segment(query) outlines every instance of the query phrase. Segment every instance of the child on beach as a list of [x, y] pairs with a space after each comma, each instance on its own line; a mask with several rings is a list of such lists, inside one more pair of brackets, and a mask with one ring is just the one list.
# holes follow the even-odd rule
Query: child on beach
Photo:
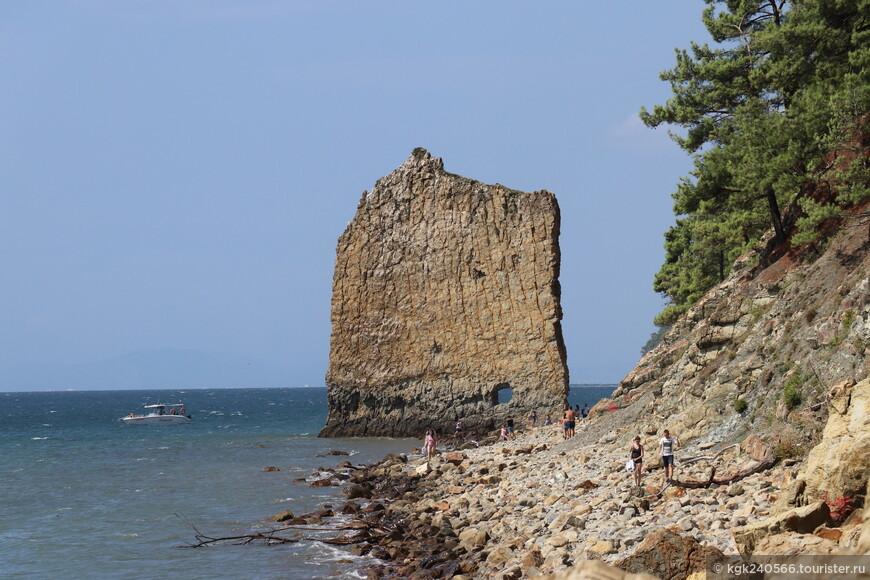
[[507, 431], [507, 427], [504, 423], [501, 428], [501, 440], [503, 441], [507, 441], [508, 439]]

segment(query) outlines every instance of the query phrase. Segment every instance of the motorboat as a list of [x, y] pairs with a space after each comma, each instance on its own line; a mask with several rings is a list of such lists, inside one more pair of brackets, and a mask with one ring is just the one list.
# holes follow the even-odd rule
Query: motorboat
[[120, 418], [125, 424], [132, 425], [158, 425], [181, 424], [191, 423], [192, 419], [191, 415], [187, 414], [183, 404], [179, 403], [177, 404], [161, 404], [145, 405], [146, 412], [138, 415], [131, 413], [128, 415]]

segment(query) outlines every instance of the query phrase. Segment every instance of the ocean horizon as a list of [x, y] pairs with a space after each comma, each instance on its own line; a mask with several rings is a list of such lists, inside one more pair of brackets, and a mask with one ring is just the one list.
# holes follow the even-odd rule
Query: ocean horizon
[[[412, 438], [317, 438], [327, 414], [325, 387], [286, 387], [278, 388], [147, 389], [135, 390], [61, 390], [0, 393], [3, 420], [0, 424], [0, 453], [5, 459], [0, 475], [0, 574], [5, 578], [59, 577], [90, 578], [162, 578], [178, 572], [191, 579], [222, 578], [364, 578], [363, 570], [374, 561], [312, 540], [278, 546], [220, 546], [190, 549], [197, 533], [184, 519], [202, 533], [214, 537], [265, 531], [272, 526], [265, 519], [289, 508], [295, 515], [310, 512], [327, 504], [339, 508], [345, 500], [338, 487], [314, 488], [308, 483], [325, 469], [347, 460], [356, 465], [370, 464], [393, 452], [409, 453], [422, 442]], [[193, 420], [189, 425], [125, 426], [120, 418], [151, 403], [184, 403]], [[605, 387], [598, 395], [587, 389], [573, 393], [591, 405], [595, 396], [610, 394]], [[326, 455], [331, 451], [345, 452], [349, 455]], [[279, 471], [264, 472], [265, 467], [277, 467]]]

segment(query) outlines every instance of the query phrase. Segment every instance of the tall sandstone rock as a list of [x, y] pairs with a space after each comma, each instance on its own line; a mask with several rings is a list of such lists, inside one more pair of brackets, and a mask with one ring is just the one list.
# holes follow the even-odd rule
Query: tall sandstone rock
[[[418, 148], [407, 161], [363, 195], [355, 217], [339, 239], [333, 284], [330, 364], [327, 375], [329, 416], [320, 436], [392, 436], [419, 435], [430, 425], [445, 434], [461, 418], [472, 433], [494, 429], [506, 416], [524, 417], [534, 410], [541, 415], [561, 412], [567, 399], [568, 373], [560, 323], [559, 250], [559, 208], [554, 195], [546, 190], [527, 194], [498, 185], [488, 185], [444, 171], [442, 160]], [[499, 404], [499, 391], [511, 389], [511, 401]]]

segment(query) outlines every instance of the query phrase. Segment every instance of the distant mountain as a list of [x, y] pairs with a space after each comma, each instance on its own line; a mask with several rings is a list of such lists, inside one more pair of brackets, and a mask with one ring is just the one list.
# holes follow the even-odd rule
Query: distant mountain
[[137, 350], [115, 358], [92, 362], [75, 364], [57, 364], [35, 365], [0, 369], [0, 390], [13, 391], [76, 389], [195, 388], [246, 387], [267, 387], [296, 386], [290, 369], [248, 357], [189, 350], [163, 349]]

